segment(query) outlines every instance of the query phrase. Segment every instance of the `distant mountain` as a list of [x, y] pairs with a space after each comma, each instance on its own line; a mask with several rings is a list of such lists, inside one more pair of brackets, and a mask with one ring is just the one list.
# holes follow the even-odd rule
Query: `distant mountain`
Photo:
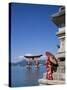
[[12, 62], [11, 65], [17, 65], [24, 66], [28, 63], [27, 62], [25, 59], [17, 62]]
[[[22, 60], [18, 62], [12, 62], [11, 65], [15, 65], [26, 66], [28, 62], [28, 60], [27, 62], [24, 58], [24, 60]], [[41, 60], [40, 58], [39, 63], [41, 64], [45, 64], [45, 60]], [[35, 65], [35, 61], [32, 61], [32, 65]]]

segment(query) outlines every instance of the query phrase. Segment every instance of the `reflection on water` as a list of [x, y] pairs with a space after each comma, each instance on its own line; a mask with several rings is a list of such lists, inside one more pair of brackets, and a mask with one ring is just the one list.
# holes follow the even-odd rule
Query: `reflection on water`
[[12, 82], [11, 80], [12, 87], [16, 87], [27, 86], [33, 86], [38, 85], [38, 79], [42, 78], [43, 76], [44, 71], [45, 73], [45, 67], [46, 66], [42, 65], [37, 69], [33, 66], [31, 69], [25, 68], [27, 67], [17, 66], [12, 66], [11, 69], [12, 67], [11, 74], [11, 78]]

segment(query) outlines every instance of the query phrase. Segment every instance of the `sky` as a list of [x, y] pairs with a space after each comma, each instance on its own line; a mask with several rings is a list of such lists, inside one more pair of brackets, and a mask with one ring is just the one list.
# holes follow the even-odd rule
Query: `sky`
[[50, 16], [57, 12], [59, 8], [59, 6], [51, 5], [44, 5], [30, 4], [16, 3], [12, 3], [11, 6], [11, 59], [12, 61], [15, 60], [16, 57], [21, 57], [28, 54], [41, 54], [45, 55], [45, 52], [48, 51], [49, 51], [55, 54], [56, 52], [57, 54], [57, 44], [59, 43], [58, 39], [56, 35], [57, 30], [58, 32], [58, 27], [51, 21]]

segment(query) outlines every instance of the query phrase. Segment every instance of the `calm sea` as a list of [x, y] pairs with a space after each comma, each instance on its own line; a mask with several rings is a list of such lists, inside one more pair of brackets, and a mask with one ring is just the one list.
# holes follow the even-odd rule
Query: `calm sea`
[[33, 65], [31, 69], [28, 69], [25, 67], [17, 65], [17, 66], [12, 65], [11, 68], [11, 86], [13, 87], [17, 87], [30, 86], [38, 86], [39, 85], [38, 80], [39, 79], [43, 77], [43, 73], [46, 72], [45, 66], [43, 65], [40, 66], [39, 69], [36, 69]]

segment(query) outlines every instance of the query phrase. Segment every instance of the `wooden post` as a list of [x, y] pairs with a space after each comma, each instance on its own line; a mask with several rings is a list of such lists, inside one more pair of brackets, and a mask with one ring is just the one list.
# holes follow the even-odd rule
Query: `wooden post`
[[36, 57], [35, 60], [35, 67], [38, 68], [39, 68], [39, 64], [38, 57]]

